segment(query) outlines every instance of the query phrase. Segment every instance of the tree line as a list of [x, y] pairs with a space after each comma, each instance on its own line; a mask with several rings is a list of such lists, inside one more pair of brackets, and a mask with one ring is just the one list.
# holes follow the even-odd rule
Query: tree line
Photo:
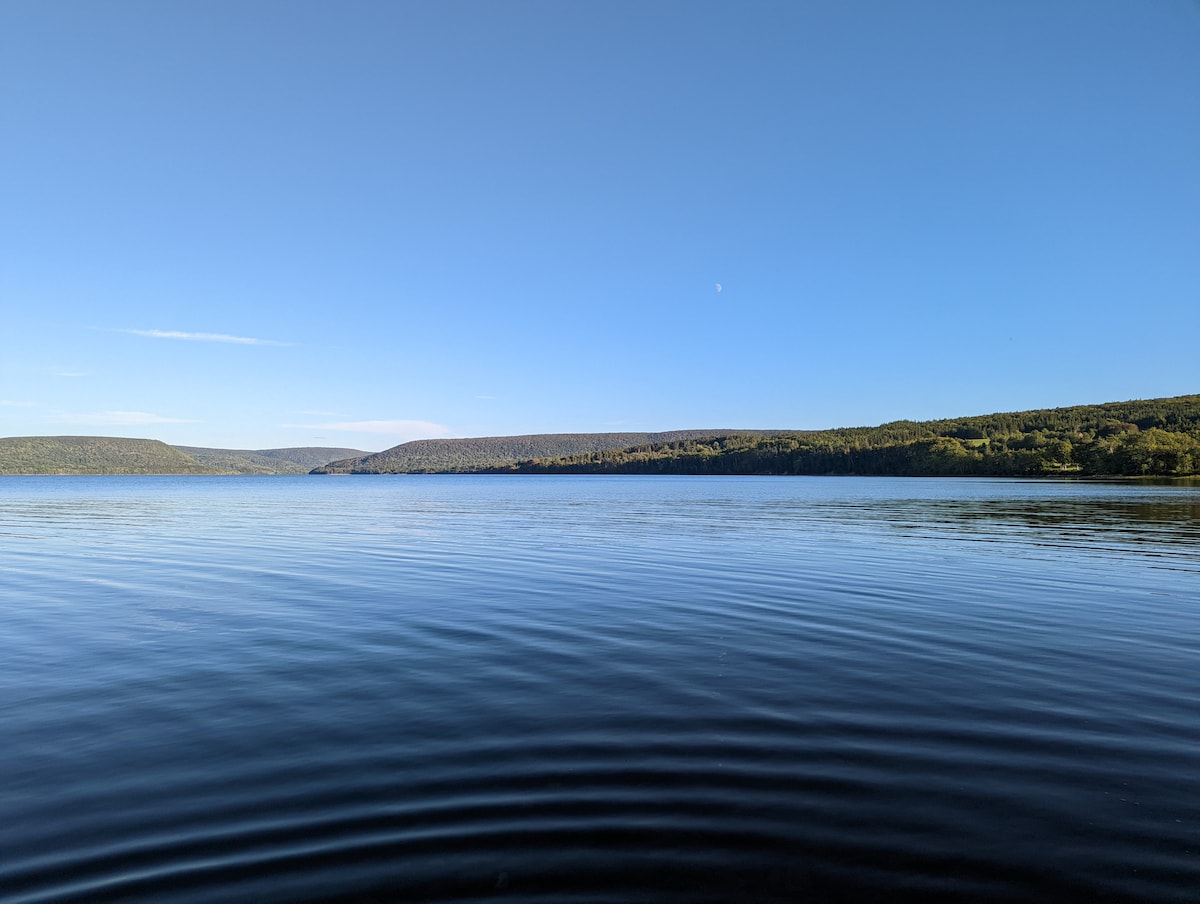
[[1159, 476], [1176, 477], [1200, 475], [1200, 394], [1172, 398], [988, 415], [926, 422], [898, 421], [874, 427], [764, 435], [741, 434], [645, 444], [618, 450], [603, 450], [558, 457], [529, 459], [497, 470], [527, 473], [721, 474], [1069, 477]]

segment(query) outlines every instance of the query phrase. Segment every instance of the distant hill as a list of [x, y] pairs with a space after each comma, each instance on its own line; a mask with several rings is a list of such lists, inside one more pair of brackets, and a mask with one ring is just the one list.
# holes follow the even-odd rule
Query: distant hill
[[215, 472], [177, 449], [158, 440], [84, 436], [0, 437], [0, 474], [210, 474]]
[[340, 459], [364, 456], [370, 454], [362, 450], [331, 447], [306, 447], [260, 450], [234, 450], [176, 445], [177, 449], [204, 466], [226, 473], [271, 475], [276, 474], [307, 474], [315, 467]]
[[603, 450], [534, 459], [496, 470], [538, 473], [862, 475], [907, 476], [973, 476], [1182, 477], [1200, 474], [1200, 394], [1176, 397], [995, 414], [925, 422], [897, 421], [885, 425], [790, 434], [746, 435], [650, 443], [621, 450]]
[[472, 472], [507, 473], [742, 474], [926, 476], [1059, 476], [1100, 477], [1200, 475], [1200, 394], [1175, 397], [991, 414], [921, 422], [899, 420], [878, 426], [792, 432], [776, 430], [738, 431], [702, 430], [649, 433], [556, 434], [414, 441], [369, 456], [330, 462], [312, 473], [337, 474]]
[[744, 435], [768, 435], [776, 431], [685, 430], [654, 433], [638, 432], [568, 434], [542, 434], [496, 437], [416, 440], [377, 453], [334, 461], [312, 470], [313, 474], [377, 474], [467, 472], [505, 467], [524, 460], [568, 456], [606, 450], [626, 448], [647, 443], [670, 442], [708, 438], [739, 432]]
[[0, 474], [258, 474], [263, 475], [306, 474], [315, 466], [341, 457], [367, 455], [360, 449], [309, 447], [261, 450], [230, 450], [195, 447], [171, 446], [157, 440], [90, 436], [37, 436], [0, 438]]
[[749, 430], [690, 430], [649, 433], [536, 434], [519, 436], [418, 440], [370, 455], [353, 449], [318, 447], [259, 450], [237, 450], [169, 446], [157, 440], [77, 436], [0, 438], [0, 474], [299, 474], [506, 473], [747, 474], [938, 476], [1074, 476], [1083, 477], [1200, 476], [1200, 394], [1175, 397], [992, 414], [922, 422], [896, 421], [877, 426], [813, 431]]

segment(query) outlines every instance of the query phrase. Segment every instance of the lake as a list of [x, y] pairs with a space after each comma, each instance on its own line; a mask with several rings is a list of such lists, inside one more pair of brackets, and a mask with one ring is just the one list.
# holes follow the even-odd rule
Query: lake
[[0, 896], [5, 902], [766, 901], [1189, 901], [1200, 899], [1200, 487], [942, 479], [416, 476], [341, 478], [0, 477]]

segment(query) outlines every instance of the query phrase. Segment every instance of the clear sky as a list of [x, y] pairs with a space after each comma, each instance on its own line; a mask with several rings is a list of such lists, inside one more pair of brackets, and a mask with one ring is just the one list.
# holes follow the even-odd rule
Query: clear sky
[[698, 428], [824, 428], [1200, 392], [1200, 4], [1192, 0], [603, 0], [306, 1], [302, 0], [5, 0], [0, 6], [0, 435], [99, 434], [238, 448], [326, 445], [376, 450], [419, 437]]

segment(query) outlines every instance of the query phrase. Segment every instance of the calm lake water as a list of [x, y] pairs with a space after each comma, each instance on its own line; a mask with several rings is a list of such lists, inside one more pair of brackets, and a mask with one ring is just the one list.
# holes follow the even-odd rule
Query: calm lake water
[[1197, 901], [1200, 897], [1200, 488], [974, 480], [437, 476], [337, 478], [0, 478], [0, 897], [9, 902], [450, 901]]

